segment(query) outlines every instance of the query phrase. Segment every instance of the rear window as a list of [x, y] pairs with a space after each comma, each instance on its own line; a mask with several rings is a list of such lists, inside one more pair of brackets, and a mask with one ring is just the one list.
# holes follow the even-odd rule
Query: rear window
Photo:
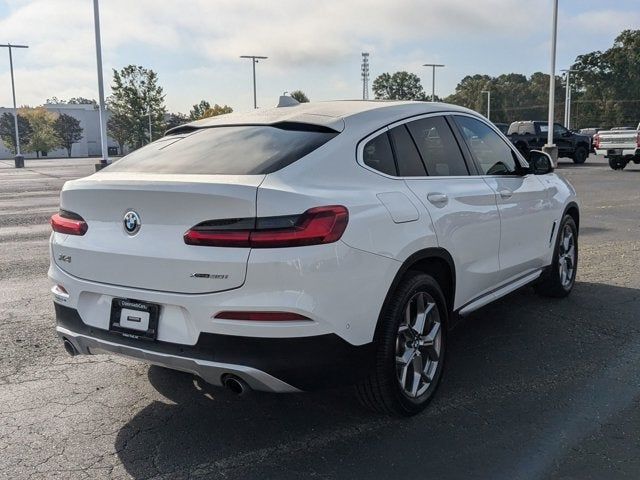
[[184, 133], [179, 133], [166, 136], [129, 154], [107, 168], [111, 172], [126, 172], [180, 174], [217, 174], [240, 175], [265, 174], [274, 172], [302, 158], [335, 137], [339, 133], [327, 128], [304, 124], [288, 124], [282, 127], [270, 126], [231, 126], [202, 128]]

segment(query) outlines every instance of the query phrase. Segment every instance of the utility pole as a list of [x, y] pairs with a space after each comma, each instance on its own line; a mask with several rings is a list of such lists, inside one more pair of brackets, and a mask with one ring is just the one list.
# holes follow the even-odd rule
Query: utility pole
[[101, 39], [100, 28], [99, 9], [98, 0], [93, 0], [94, 14], [94, 24], [96, 51], [99, 101], [99, 119], [101, 138], [101, 151], [102, 157], [100, 163], [95, 165], [96, 170], [100, 170], [108, 165], [107, 134], [106, 129], [106, 109], [104, 91], [103, 73], [102, 66]]
[[423, 64], [423, 66], [432, 67], [432, 96], [431, 101], [433, 102], [437, 101], [435, 99], [435, 80], [436, 76], [435, 74], [436, 68], [446, 67], [442, 64], [437, 64], [429, 63], [427, 64]]
[[362, 56], [361, 73], [363, 93], [362, 91], [362, 100], [368, 100], [369, 98], [368, 86], [369, 82], [369, 53], [363, 51]]
[[13, 103], [14, 122], [15, 134], [16, 156], [15, 154], [14, 162], [15, 168], [24, 168], [24, 158], [21, 154], [20, 147], [17, 107], [16, 100], [14, 76], [12, 53], [12, 48], [28, 48], [27, 45], [0, 44], [0, 47], [8, 48], [9, 55], [10, 69]]
[[551, 156], [554, 163], [557, 162], [558, 156], [558, 151], [557, 147], [554, 143], [553, 132], [554, 128], [554, 113], [555, 91], [555, 77], [556, 55], [557, 32], [558, 0], [553, 0], [552, 24], [550, 70], [549, 73], [550, 78], [549, 83], [549, 102], [548, 125], [547, 144], [543, 147], [543, 151], [547, 153]]
[[263, 60], [269, 58], [265, 56], [247, 55], [241, 55], [240, 58], [251, 59], [252, 61], [253, 84], [253, 93], [254, 105], [254, 109], [257, 109], [256, 82], [256, 70], [255, 66], [259, 60]]
[[491, 91], [487, 90], [484, 90], [480, 93], [485, 94], [487, 94], [487, 119], [490, 120], [490, 116], [491, 100]]
[[566, 78], [565, 107], [564, 124], [567, 129], [570, 129], [571, 117], [571, 96], [572, 94], [570, 84], [570, 74], [575, 72], [579, 72], [579, 70], [571, 69], [564, 69], [563, 72], [565, 72]]

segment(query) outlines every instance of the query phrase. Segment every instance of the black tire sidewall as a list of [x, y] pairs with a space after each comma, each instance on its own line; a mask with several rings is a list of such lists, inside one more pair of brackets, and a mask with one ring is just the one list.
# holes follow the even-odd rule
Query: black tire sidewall
[[588, 158], [588, 150], [584, 147], [581, 146], [577, 147], [574, 153], [574, 157], [573, 159], [575, 164], [581, 164], [585, 163], [587, 158]]

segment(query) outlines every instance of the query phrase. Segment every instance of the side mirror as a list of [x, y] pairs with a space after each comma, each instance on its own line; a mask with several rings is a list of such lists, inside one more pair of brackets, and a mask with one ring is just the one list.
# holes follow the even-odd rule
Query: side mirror
[[528, 161], [530, 165], [530, 173], [537, 175], [542, 175], [547, 174], [553, 172], [553, 161], [550, 155], [544, 152], [537, 150], [531, 150]]

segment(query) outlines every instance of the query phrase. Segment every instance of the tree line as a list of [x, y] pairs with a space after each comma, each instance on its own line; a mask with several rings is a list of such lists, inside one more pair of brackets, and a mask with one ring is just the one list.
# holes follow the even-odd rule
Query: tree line
[[[571, 74], [572, 104], [571, 126], [575, 128], [592, 127], [635, 126], [640, 120], [640, 30], [625, 30], [615, 40], [610, 49], [579, 55], [570, 69], [577, 71]], [[487, 97], [482, 91], [491, 91], [491, 121], [508, 123], [519, 120], [546, 120], [548, 116], [548, 97], [549, 75], [539, 71], [528, 76], [518, 73], [509, 73], [496, 76], [477, 74], [464, 77], [457, 85], [454, 93], [442, 101], [470, 108], [486, 115], [487, 109]], [[376, 99], [423, 100], [428, 99], [417, 75], [406, 72], [397, 72], [392, 74], [384, 73], [375, 79], [372, 87]], [[556, 76], [555, 101], [555, 120], [561, 123], [564, 113], [566, 76]]]

